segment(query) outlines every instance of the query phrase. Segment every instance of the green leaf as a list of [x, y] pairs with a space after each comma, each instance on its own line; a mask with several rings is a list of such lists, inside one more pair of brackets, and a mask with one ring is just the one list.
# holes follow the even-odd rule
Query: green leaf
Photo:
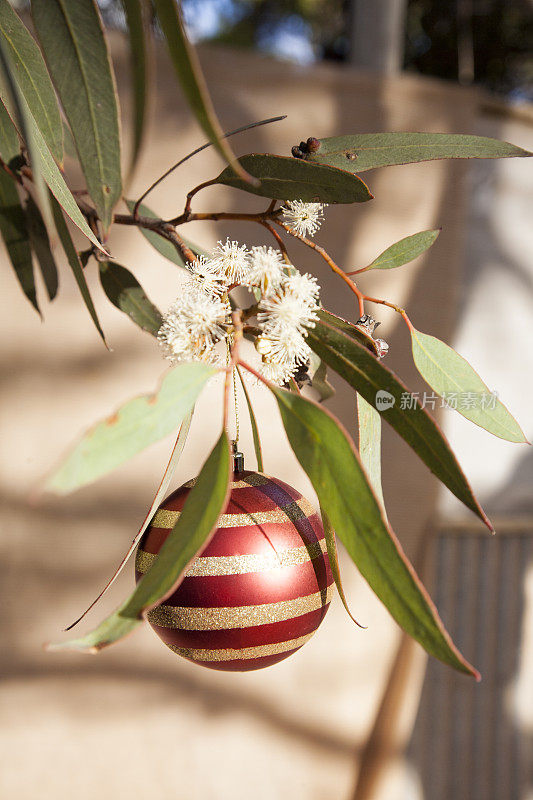
[[147, 112], [147, 96], [149, 65], [148, 42], [149, 23], [146, 12], [146, 6], [143, 0], [122, 0], [129, 36], [129, 41], [131, 57], [130, 62], [133, 99], [133, 145], [130, 163], [130, 173], [135, 166], [141, 149], [144, 136]]
[[99, 266], [99, 272], [102, 286], [109, 300], [118, 308], [130, 317], [139, 327], [155, 336], [162, 324], [162, 318], [159, 311], [148, 298], [142, 287], [130, 271], [118, 264], [108, 261], [100, 261]]
[[17, 190], [12, 178], [2, 169], [0, 169], [0, 231], [4, 240], [9, 257], [18, 280], [24, 293], [39, 314], [40, 312], [37, 299], [31, 250], [25, 215], [21, 205]]
[[55, 92], [39, 48], [26, 28], [7, 0], [0, 0], [0, 31], [5, 43], [4, 51], [12, 74], [15, 79], [43, 137], [54, 157], [60, 164], [63, 160], [63, 136], [61, 118]]
[[[139, 227], [138, 229], [150, 244], [162, 255], [170, 261], [181, 267], [185, 267], [185, 263], [180, 253], [172, 243], [150, 229]], [[161, 216], [157, 214], [144, 204], [139, 205], [139, 216], [158, 220]], [[184, 243], [197, 255], [209, 256], [208, 252], [189, 240], [182, 236]], [[126, 200], [126, 204], [131, 214], [136, 201]]]
[[229, 163], [234, 173], [239, 175], [241, 180], [250, 182], [250, 178], [236, 159], [228, 143], [223, 138], [223, 133], [215, 113], [195, 49], [190, 44], [184, 29], [179, 8], [175, 0], [154, 0], [154, 4], [161, 28], [166, 41], [171, 59], [186, 98], [199, 124], [223, 159]]
[[399, 267], [412, 261], [431, 247], [440, 233], [440, 229], [423, 231], [418, 233], [404, 238], [394, 244], [382, 253], [368, 266], [357, 272], [364, 272], [377, 269], [382, 270], [386, 270]]
[[32, 134], [34, 138], [35, 149], [30, 153], [38, 161], [38, 168], [53, 195], [71, 220], [92, 243], [106, 255], [107, 253], [89, 227], [62, 175], [54, 161], [38, 129], [32, 120]]
[[216, 372], [215, 368], [199, 362], [179, 364], [166, 374], [159, 389], [155, 394], [136, 397], [125, 404], [114, 414], [92, 427], [82, 438], [47, 482], [47, 488], [58, 493], [64, 494], [90, 483], [121, 465], [149, 445], [165, 437], [177, 427], [194, 405], [204, 385]]
[[17, 130], [10, 117], [3, 103], [4, 102], [0, 102], [0, 155], [3, 161], [15, 171], [21, 164], [21, 151], [20, 142]]
[[25, 209], [27, 224], [27, 228], [31, 246], [40, 266], [49, 299], [51, 301], [56, 297], [58, 288], [58, 273], [56, 263], [50, 247], [50, 243], [47, 230], [39, 209], [30, 195], [26, 202]]
[[329, 204], [365, 202], [373, 198], [365, 183], [357, 176], [329, 166], [325, 166], [294, 158], [267, 154], [251, 154], [240, 157], [239, 161], [248, 173], [261, 181], [259, 186], [252, 185], [242, 180], [227, 168], [218, 176], [215, 182], [243, 190], [264, 197], [281, 200], [301, 200], [305, 202], [320, 202]]
[[65, 156], [73, 159], [77, 160], [77, 152], [76, 147], [72, 133], [67, 121], [62, 117], [63, 135], [64, 150]]
[[358, 448], [361, 462], [366, 471], [371, 485], [384, 513], [385, 506], [382, 488], [381, 471], [381, 418], [379, 412], [357, 392], [358, 442]]
[[461, 158], [486, 158], [527, 157], [533, 154], [514, 145], [491, 138], [460, 134], [390, 132], [386, 133], [362, 134], [323, 138], [318, 150], [308, 156], [310, 162], [329, 165], [351, 172], [358, 173], [378, 167], [405, 164], [438, 159]]
[[271, 387], [278, 403], [283, 423], [291, 446], [298, 460], [312, 482], [321, 506], [360, 572], [397, 622], [432, 655], [460, 671], [476, 675], [475, 669], [464, 659], [447, 634], [435, 608], [382, 513], [378, 503], [352, 445], [334, 417], [317, 404], [302, 397], [277, 388]]
[[416, 367], [422, 376], [433, 390], [442, 397], [463, 416], [498, 437], [512, 442], [523, 443], [528, 441], [514, 418], [502, 403], [493, 395], [477, 373], [462, 356], [449, 346], [437, 338], [412, 329], [411, 334], [413, 355]]
[[344, 591], [338, 560], [338, 556], [335, 535], [332, 525], [323, 508], [320, 508], [326, 543], [327, 551], [331, 569], [339, 595], [346, 611], [354, 623], [359, 627], [364, 627], [355, 618], [352, 614]]
[[56, 643], [47, 644], [45, 649], [49, 652], [54, 652], [64, 650], [77, 650], [91, 654], [95, 654], [105, 647], [110, 645], [132, 633], [143, 621], [138, 619], [127, 618], [121, 615], [122, 606], [109, 616], [95, 629], [84, 636]]
[[[33, 170], [33, 178], [40, 196], [41, 204], [41, 211], [45, 217], [49, 201], [48, 193], [43, 183], [43, 190], [40, 189], [41, 178], [45, 182], [56, 199], [74, 223], [90, 241], [104, 253], [108, 255], [89, 227], [52, 156], [40, 131], [28, 107], [19, 91], [17, 86], [13, 85], [14, 92], [13, 101], [17, 108], [20, 123], [23, 128]], [[10, 119], [14, 121], [14, 115], [10, 113]]]
[[230, 461], [229, 443], [225, 432], [223, 432], [201, 471], [195, 484], [190, 492], [180, 515], [149, 571], [145, 574], [130, 597], [109, 617], [93, 631], [83, 637], [49, 646], [49, 650], [74, 649], [95, 652], [125, 636], [141, 623], [143, 615], [172, 593], [180, 581], [188, 565], [205, 545], [216, 529], [218, 519], [226, 504], [229, 491]]
[[163, 500], [186, 443], [194, 410], [194, 407], [185, 417], [181, 426], [168, 463], [155, 496], [142, 524], [126, 554], [110, 579], [103, 589], [82, 614], [64, 630], [70, 630], [76, 626], [106, 593], [120, 575], [148, 527], [155, 512]]
[[117, 99], [111, 63], [97, 6], [94, 0], [77, 0], [73, 3], [66, 0], [32, 0], [33, 19], [44, 54], [72, 132], [87, 185], [105, 230], [110, 226], [113, 208], [121, 196], [120, 145]]
[[98, 332], [105, 344], [105, 337], [102, 329], [92, 300], [79, 257], [73, 242], [62, 212], [61, 207], [55, 198], [51, 198], [51, 203], [52, 213], [56, 230], [67, 259], [87, 309], [91, 317]]
[[447, 441], [439, 427], [425, 409], [415, 404], [413, 408], [403, 406], [411, 396], [404, 384], [363, 346], [357, 341], [326, 322], [320, 321], [315, 328], [309, 330], [307, 341], [313, 350], [373, 406], [406, 442], [444, 485], [492, 530], [492, 526], [477, 501]]
[[257, 470], [262, 473], [264, 471], [261, 446], [258, 427], [252, 404], [245, 383], [241, 370], [237, 366], [237, 369], [247, 404], [252, 432], [255, 453], [257, 464]]
[[[0, 36], [0, 60], [1, 64], [0, 77], [2, 100], [13, 121], [17, 121], [22, 134], [22, 139], [25, 143], [32, 169], [32, 176], [33, 184], [45, 218], [47, 223], [51, 226], [51, 213], [48, 193], [40, 167], [38, 152], [39, 147], [38, 142], [42, 141], [44, 148], [48, 148], [32, 115], [21, 89], [17, 82], [15, 72], [10, 62], [9, 48], [4, 38]], [[27, 159], [24, 155], [19, 164], [20, 168], [26, 164]], [[47, 149], [53, 165], [58, 167]]]

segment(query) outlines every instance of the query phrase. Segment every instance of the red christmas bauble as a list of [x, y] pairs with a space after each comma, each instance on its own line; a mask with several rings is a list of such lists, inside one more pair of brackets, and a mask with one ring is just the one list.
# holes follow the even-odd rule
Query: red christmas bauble
[[[318, 628], [329, 606], [333, 582], [320, 516], [301, 494], [280, 480], [255, 472], [245, 471], [234, 474], [227, 506], [219, 521], [220, 526], [202, 552], [189, 566], [181, 583], [171, 596], [148, 613], [148, 621], [159, 637], [176, 653], [201, 665], [218, 670], [245, 671], [266, 667], [284, 659], [301, 647]], [[137, 581], [148, 570], [177, 519], [194, 481], [185, 484], [167, 498], [156, 513], [139, 546], [135, 564]]]

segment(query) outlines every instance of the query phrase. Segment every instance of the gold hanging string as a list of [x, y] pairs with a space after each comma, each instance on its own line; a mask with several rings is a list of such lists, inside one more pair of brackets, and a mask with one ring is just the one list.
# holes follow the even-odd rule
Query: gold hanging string
[[[240, 425], [238, 401], [236, 377], [236, 369], [233, 368], [232, 374], [235, 420], [235, 435], [233, 442], [236, 451], [239, 439], [240, 431]], [[226, 359], [227, 367], [231, 362], [231, 347], [233, 343], [233, 337], [230, 336], [226, 341]]]

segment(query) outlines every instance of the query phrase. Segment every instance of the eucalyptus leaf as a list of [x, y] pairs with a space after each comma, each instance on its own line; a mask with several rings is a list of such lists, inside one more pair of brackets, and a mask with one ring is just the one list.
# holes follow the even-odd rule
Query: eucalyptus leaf
[[433, 230], [427, 230], [404, 238], [394, 244], [382, 253], [369, 265], [358, 272], [365, 272], [371, 270], [386, 270], [396, 268], [406, 264], [412, 261], [431, 247], [436, 240], [440, 232], [440, 228]]
[[178, 520], [169, 534], [152, 566], [143, 577], [129, 598], [93, 631], [82, 637], [48, 646], [49, 650], [71, 649], [96, 652], [128, 634], [142, 622], [142, 616], [169, 595], [179, 583], [188, 565], [209, 540], [210, 536], [215, 532], [218, 518], [226, 505], [229, 491], [230, 461], [229, 443], [225, 432], [223, 432], [201, 471], [194, 486], [190, 492]]
[[25, 216], [14, 181], [4, 170], [0, 168], [0, 231], [6, 247], [8, 255], [22, 290], [37, 312], [40, 314], [36, 291], [31, 249]]
[[229, 163], [233, 172], [246, 182], [251, 179], [236, 159], [227, 141], [223, 139], [223, 133], [215, 113], [195, 49], [191, 45], [184, 30], [179, 6], [175, 0], [153, 0], [158, 19], [167, 44], [170, 56], [186, 98], [199, 124], [223, 159]]
[[464, 658], [452, 642], [434, 606], [383, 515], [353, 446], [334, 417], [317, 404], [302, 397], [283, 390], [271, 387], [276, 398], [287, 435], [293, 451], [312, 483], [321, 505], [335, 532], [343, 542], [350, 556], [369, 585], [401, 627], [424, 647], [427, 652], [460, 671], [477, 676], [477, 672]]
[[[1, 99], [14, 124], [17, 123], [22, 134], [21, 138], [25, 143], [32, 171], [32, 181], [44, 216], [48, 224], [51, 225], [51, 212], [49, 202], [49, 196], [41, 169], [39, 150], [40, 146], [45, 148], [56, 170], [57, 166], [50, 153], [17, 81], [16, 71], [10, 61], [10, 55], [8, 46], [4, 38], [0, 35], [0, 87]], [[25, 155], [19, 160], [19, 169], [26, 165], [27, 159]]]
[[68, 123], [64, 117], [62, 117], [64, 152], [66, 157], [77, 160], [77, 152], [76, 147], [72, 133]]
[[6, 164], [15, 171], [21, 166], [21, 151], [20, 142], [17, 130], [10, 117], [4, 104], [0, 100], [0, 155], [5, 164]]
[[437, 338], [412, 329], [411, 333], [413, 357], [418, 371], [434, 391], [446, 400], [448, 405], [456, 410], [466, 418], [498, 437], [512, 442], [523, 443], [528, 441], [515, 419], [497, 397], [489, 389], [469, 363], [452, 348]]
[[192, 408], [209, 378], [216, 374], [216, 368], [199, 362], [180, 364], [169, 371], [162, 380], [159, 390], [155, 394], [136, 397], [125, 404], [112, 415], [93, 426], [73, 448], [61, 465], [51, 476], [47, 482], [46, 488], [60, 494], [64, 494], [90, 483], [121, 465], [149, 445], [165, 437], [179, 425]]
[[46, 288], [48, 296], [51, 301], [56, 297], [59, 285], [57, 266], [51, 248], [47, 230], [39, 209], [31, 196], [29, 196], [25, 205], [25, 209], [27, 224], [27, 228], [31, 246], [39, 264]]
[[216, 179], [216, 183], [233, 187], [264, 197], [281, 200], [301, 200], [305, 202], [319, 202], [327, 204], [365, 202], [373, 198], [366, 184], [357, 176], [333, 167], [321, 165], [298, 159], [268, 154], [248, 154], [239, 158], [239, 162], [248, 173], [260, 181], [260, 185], [251, 185], [235, 175], [231, 169], [226, 168]]
[[439, 159], [462, 158], [486, 158], [529, 157], [531, 153], [519, 147], [493, 138], [459, 134], [407, 132], [389, 132], [383, 133], [358, 134], [323, 138], [317, 151], [306, 156], [310, 162], [329, 165], [354, 173], [358, 173], [378, 167], [404, 164]]
[[237, 366], [237, 369], [247, 404], [252, 432], [254, 448], [257, 464], [257, 470], [262, 473], [264, 471], [262, 453], [259, 431], [252, 404], [241, 370]]
[[105, 230], [111, 225], [113, 208], [121, 196], [122, 184], [121, 179], [118, 104], [111, 62], [97, 5], [95, 0], [77, 0], [73, 3], [66, 0], [32, 0], [32, 13], [38, 37], [72, 132], [89, 193], [95, 205]]
[[75, 247], [62, 212], [62, 208], [55, 198], [51, 197], [51, 206], [54, 223], [58, 236], [70, 267], [88, 311], [98, 332], [105, 344], [105, 337], [96, 312], [90, 293], [83, 270], [81, 262]]
[[40, 50], [33, 38], [7, 0], [0, 0], [0, 34], [3, 38], [6, 46], [3, 51], [6, 55], [12, 73], [52, 155], [60, 164], [63, 160], [63, 134], [60, 113], [54, 89]]
[[[26, 128], [27, 142], [35, 182], [37, 176], [41, 177], [48, 186], [51, 192], [72, 221], [91, 242], [106, 255], [108, 255], [105, 249], [98, 240], [87, 223], [50, 152], [29, 109], [24, 104], [22, 109]], [[44, 198], [41, 192], [40, 199], [42, 203], [41, 208], [43, 215], [48, 204], [48, 194], [45, 187], [45, 193]]]
[[[185, 267], [185, 262], [176, 247], [169, 241], [150, 229], [139, 227], [138, 229], [150, 244], [162, 255], [170, 261], [181, 267]], [[181, 236], [187, 247], [192, 250], [195, 255], [209, 256], [208, 252], [186, 238]], [[138, 209], [140, 217], [146, 217], [152, 219], [160, 219], [160, 215], [157, 214], [144, 204], [141, 204]], [[135, 201], [125, 200], [130, 213], [132, 213], [135, 205]]]
[[427, 411], [412, 401], [412, 395], [394, 373], [377, 360], [363, 345], [327, 322], [319, 321], [314, 329], [309, 330], [307, 341], [316, 354], [333, 369], [370, 403], [406, 442], [444, 485], [462, 502], [469, 508], [492, 530], [490, 523], [474, 495], [443, 433]]
[[371, 485], [384, 513], [385, 513], [385, 506], [382, 487], [381, 468], [381, 418], [379, 412], [357, 392], [358, 444], [359, 456], [368, 476]]
[[331, 312], [324, 309], [319, 309], [318, 316], [321, 321], [342, 332], [351, 338], [353, 338], [375, 355], [377, 355], [378, 351], [375, 341], [363, 328], [336, 315]]
[[335, 533], [328, 517], [323, 508], [321, 506], [320, 510], [324, 531], [327, 551], [331, 569], [339, 595], [346, 611], [354, 623], [359, 627], [364, 627], [355, 618], [352, 614], [343, 587], [339, 564]]
[[131, 57], [130, 62], [133, 102], [133, 144], [130, 162], [130, 172], [135, 167], [141, 148], [145, 132], [147, 111], [149, 62], [149, 24], [144, 0], [122, 0], [128, 31]]
[[99, 268], [100, 280], [107, 297], [114, 305], [130, 317], [139, 327], [155, 336], [162, 324], [162, 318], [159, 311], [148, 298], [143, 288], [129, 270], [118, 264], [110, 261], [99, 261]]
[[34, 148], [30, 151], [35, 157], [36, 167], [42, 175], [52, 194], [72, 221], [91, 242], [100, 250], [107, 255], [105, 248], [100, 243], [88, 225], [62, 175], [52, 158], [50, 153], [34, 121], [30, 120], [32, 127], [32, 135]]

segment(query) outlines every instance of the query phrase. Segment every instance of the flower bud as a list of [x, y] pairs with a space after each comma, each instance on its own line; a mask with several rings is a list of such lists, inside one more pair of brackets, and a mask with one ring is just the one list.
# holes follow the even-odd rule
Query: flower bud
[[263, 336], [258, 336], [255, 341], [255, 347], [258, 353], [263, 356], [268, 354], [271, 349], [271, 341], [267, 337]]

